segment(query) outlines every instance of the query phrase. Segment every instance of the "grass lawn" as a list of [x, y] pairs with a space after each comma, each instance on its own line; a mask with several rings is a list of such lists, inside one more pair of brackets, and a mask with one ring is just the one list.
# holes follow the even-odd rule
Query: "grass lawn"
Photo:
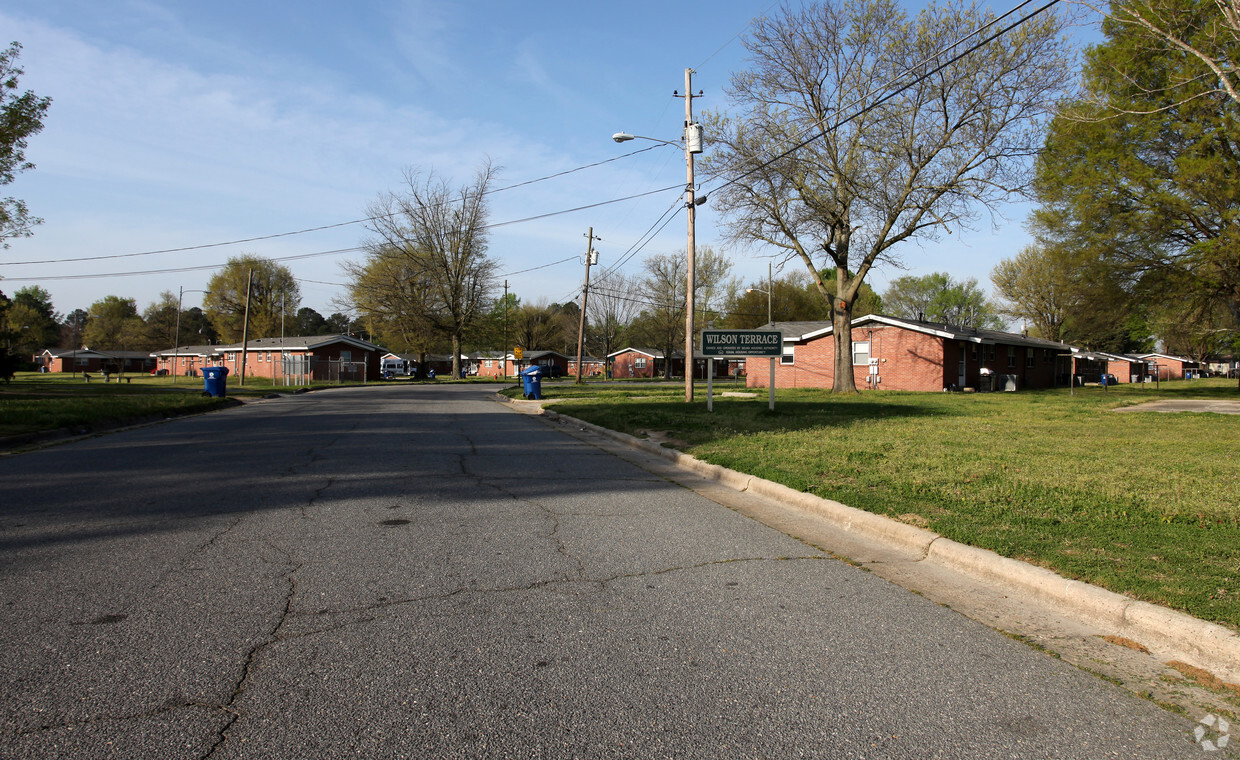
[[694, 404], [683, 403], [683, 388], [606, 388], [543, 385], [544, 397], [565, 399], [556, 410], [636, 436], [655, 429], [683, 442], [680, 448], [702, 459], [933, 530], [947, 537], [1046, 567], [1069, 576], [1240, 629], [1240, 416], [1216, 414], [1114, 413], [1113, 408], [1159, 399], [1204, 398], [1240, 400], [1235, 379], [1161, 383], [1161, 388], [1121, 385], [1105, 391], [1100, 388], [984, 394], [943, 394], [870, 391], [840, 398], [820, 390], [778, 390], [775, 412], [768, 411], [765, 388], [754, 399], [715, 398], [713, 414], [706, 411], [704, 386]]

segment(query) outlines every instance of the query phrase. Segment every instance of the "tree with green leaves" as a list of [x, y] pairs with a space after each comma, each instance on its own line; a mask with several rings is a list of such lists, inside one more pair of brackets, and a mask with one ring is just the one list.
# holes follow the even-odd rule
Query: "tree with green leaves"
[[366, 242], [367, 262], [349, 268], [351, 297], [361, 310], [410, 337], [424, 335], [428, 328], [450, 341], [454, 376], [459, 376], [461, 351], [467, 333], [485, 313], [495, 286], [496, 261], [488, 255], [487, 196], [497, 170], [488, 163], [479, 168], [472, 183], [454, 189], [441, 177], [412, 170], [405, 172], [405, 187], [400, 193], [388, 192], [367, 207], [368, 227], [373, 236]]
[[946, 273], [937, 272], [922, 276], [905, 275], [892, 280], [882, 295], [883, 312], [890, 316], [969, 327], [1000, 329], [1005, 326], [998, 307], [989, 300], [974, 277], [958, 281]]
[[[894, 0], [833, 0], [764, 16], [756, 21], [746, 41], [752, 67], [734, 74], [727, 90], [739, 112], [708, 117], [709, 152], [704, 167], [725, 182], [710, 197], [726, 217], [729, 236], [737, 244], [778, 248], [786, 258], [799, 260], [831, 307], [835, 346], [834, 391], [856, 391], [851, 361], [851, 323], [860, 288], [875, 266], [899, 262], [899, 244], [966, 224], [983, 209], [992, 209], [1026, 185], [1028, 160], [1040, 150], [1040, 130], [1069, 81], [1073, 66], [1060, 18], [1045, 12], [963, 56], [959, 44], [994, 18], [973, 6], [929, 5], [911, 20]], [[825, 267], [836, 271], [835, 287], [829, 290], [819, 273]]]
[[180, 324], [179, 301], [178, 294], [167, 289], [160, 294], [159, 300], [151, 303], [142, 313], [146, 328], [144, 347], [153, 350], [161, 350], [177, 346]]
[[82, 339], [83, 345], [98, 350], [140, 350], [145, 339], [145, 324], [138, 312], [135, 299], [109, 295], [91, 305], [88, 312], [89, 316]]
[[57, 346], [60, 335], [59, 327], [60, 315], [55, 312], [50, 293], [39, 286], [28, 286], [15, 291], [6, 317], [7, 327], [13, 338], [13, 349], [17, 354], [28, 358], [43, 349]]
[[246, 337], [250, 339], [280, 336], [282, 315], [288, 324], [294, 319], [301, 300], [299, 284], [289, 269], [281, 264], [253, 254], [245, 254], [229, 259], [225, 266], [210, 278], [203, 301], [204, 310], [221, 339], [227, 342], [242, 341], [244, 324], [248, 305], [249, 322]]
[[[28, 138], [42, 130], [43, 121], [51, 103], [51, 97], [39, 97], [29, 90], [19, 93], [19, 80], [25, 71], [18, 66], [21, 46], [18, 42], [12, 42], [8, 48], [0, 53], [0, 186], [11, 184], [19, 173], [35, 168], [33, 163], [25, 159]], [[39, 218], [31, 216], [24, 201], [11, 197], [0, 199], [0, 245], [9, 248], [7, 240], [16, 237], [27, 237], [33, 234], [32, 228], [43, 222]]]
[[[1095, 311], [1107, 303], [1113, 342], [1140, 342], [1155, 325], [1162, 343], [1172, 345], [1204, 329], [1217, 329], [1217, 305], [1231, 315], [1232, 330], [1240, 325], [1240, 106], [1235, 96], [1233, 62], [1240, 51], [1227, 3], [1192, 0], [1159, 0], [1148, 4], [1118, 3], [1102, 25], [1105, 41], [1089, 50], [1083, 74], [1082, 95], [1053, 121], [1037, 168], [1036, 197], [1040, 204], [1031, 221], [1038, 243], [1089, 269], [1086, 281], [1092, 287], [1079, 303]], [[1069, 317], [1099, 331], [1100, 315], [1074, 314]], [[1137, 17], [1160, 23], [1161, 32]], [[1222, 77], [1216, 66], [1220, 61], [1228, 68]]]
[[18, 357], [12, 350], [13, 335], [8, 326], [8, 312], [11, 306], [11, 300], [0, 290], [0, 379], [7, 384], [11, 381], [17, 370]]
[[298, 310], [293, 322], [290, 334], [298, 336], [315, 336], [324, 334], [327, 329], [327, 321], [321, 314], [311, 307], [303, 307]]
[[78, 308], [66, 315], [60, 325], [60, 334], [59, 347], [64, 348], [76, 349], [81, 347], [81, 338], [85, 331], [86, 326], [89, 320], [89, 314], [86, 310]]

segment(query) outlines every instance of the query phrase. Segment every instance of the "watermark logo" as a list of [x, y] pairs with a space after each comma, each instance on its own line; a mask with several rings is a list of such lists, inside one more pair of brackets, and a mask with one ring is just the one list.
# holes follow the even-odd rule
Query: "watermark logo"
[[1195, 742], [1200, 745], [1204, 751], [1211, 752], [1221, 750], [1227, 746], [1230, 738], [1229, 733], [1230, 726], [1228, 720], [1209, 714], [1200, 721], [1194, 731]]

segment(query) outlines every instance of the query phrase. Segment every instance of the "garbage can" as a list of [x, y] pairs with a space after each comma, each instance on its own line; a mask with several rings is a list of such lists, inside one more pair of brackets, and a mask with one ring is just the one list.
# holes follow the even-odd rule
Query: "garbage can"
[[216, 397], [226, 397], [226, 377], [229, 372], [228, 368], [222, 367], [206, 367], [202, 368], [202, 373], [204, 380], [204, 395]]
[[541, 393], [541, 383], [542, 367], [537, 364], [528, 368], [521, 373], [525, 398], [538, 400], [542, 398]]

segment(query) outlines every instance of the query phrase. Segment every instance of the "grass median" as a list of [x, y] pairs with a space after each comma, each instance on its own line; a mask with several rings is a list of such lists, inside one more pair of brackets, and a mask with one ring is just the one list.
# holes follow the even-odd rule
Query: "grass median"
[[875, 392], [840, 397], [821, 390], [778, 390], [774, 412], [768, 410], [765, 389], [750, 398], [717, 397], [707, 413], [703, 387], [695, 404], [684, 404], [682, 388], [610, 388], [543, 385], [544, 396], [561, 399], [556, 410], [606, 427], [640, 436], [659, 434], [695, 457], [929, 529], [952, 539], [1055, 570], [1059, 573], [1240, 630], [1240, 417], [1222, 414], [1133, 412], [1115, 414], [1114, 409], [1153, 400], [1195, 398], [1240, 400], [1234, 380], [1208, 380], [1137, 386], [993, 394], [946, 394]]

